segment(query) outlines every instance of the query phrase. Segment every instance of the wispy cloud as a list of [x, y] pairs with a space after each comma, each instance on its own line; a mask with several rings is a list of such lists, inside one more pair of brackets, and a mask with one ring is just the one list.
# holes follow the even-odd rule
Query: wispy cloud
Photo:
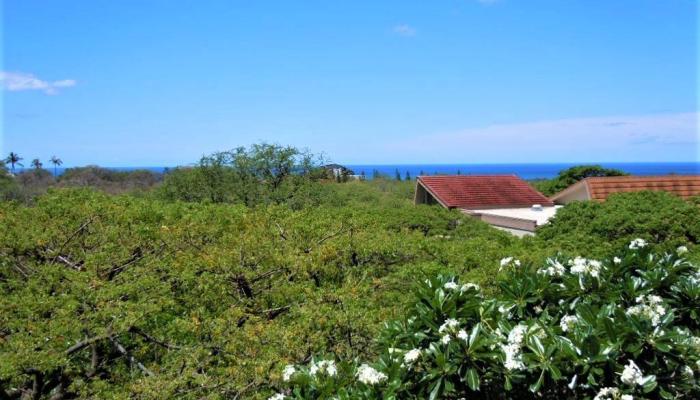
[[411, 37], [416, 35], [416, 31], [415, 28], [411, 27], [410, 25], [404, 24], [400, 24], [393, 27], [392, 30], [395, 34], [400, 36], [407, 37]]
[[508, 124], [498, 124], [449, 132], [415, 136], [403, 142], [388, 145], [387, 151], [399, 151], [412, 156], [435, 157], [430, 161], [475, 162], [530, 162], [534, 160], [561, 161], [629, 161], [694, 160], [698, 158], [698, 147], [700, 143], [697, 112], [682, 113], [565, 119]]
[[40, 79], [33, 74], [21, 72], [6, 72], [0, 71], [0, 85], [4, 90], [11, 91], [17, 91], [36, 90], [43, 91], [45, 94], [52, 95], [58, 94], [59, 89], [75, 86], [77, 82], [73, 79], [66, 79], [54, 81], [47, 81]]

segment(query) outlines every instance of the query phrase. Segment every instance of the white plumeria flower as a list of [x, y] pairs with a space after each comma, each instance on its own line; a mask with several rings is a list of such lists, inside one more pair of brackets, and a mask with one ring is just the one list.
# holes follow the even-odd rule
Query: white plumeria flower
[[538, 273], [550, 276], [557, 277], [562, 276], [566, 273], [566, 269], [558, 260], [554, 259], [547, 259], [548, 267], [538, 270]]
[[382, 382], [387, 380], [387, 376], [383, 373], [380, 372], [370, 366], [366, 364], [362, 364], [357, 370], [356, 375], [358, 380], [362, 383], [369, 385], [375, 385]]
[[408, 364], [412, 364], [414, 362], [419, 358], [421, 354], [421, 350], [419, 349], [412, 349], [405, 353], [404, 358], [404, 363]]
[[500, 266], [499, 271], [508, 266], [512, 266], [519, 267], [521, 264], [520, 260], [516, 259], [513, 257], [506, 257], [500, 260]]
[[580, 257], [576, 257], [575, 259], [568, 261], [571, 266], [570, 271], [572, 274], [583, 275], [588, 275], [594, 278], [598, 278], [602, 267], [602, 262], [595, 260], [591, 260]]
[[518, 324], [508, 333], [508, 343], [500, 346], [505, 356], [504, 367], [509, 370], [521, 370], [526, 368], [522, 360], [522, 353], [521, 348], [527, 329], [526, 325]]
[[632, 240], [629, 245], [629, 249], [636, 250], [643, 248], [647, 246], [647, 242], [643, 239], [639, 238]]
[[597, 394], [594, 398], [594, 400], [616, 400], [620, 399], [621, 392], [618, 388], [608, 387], [603, 387]]
[[278, 393], [274, 395], [269, 397], [268, 400], [281, 400], [285, 399], [286, 396], [285, 395], [281, 393]]
[[283, 378], [283, 381], [288, 382], [296, 371], [296, 369], [294, 365], [286, 365], [284, 369], [282, 374]]
[[462, 329], [461, 331], [460, 329], [456, 336], [458, 338], [467, 342], [469, 337], [466, 331]]
[[640, 296], [635, 299], [638, 305], [631, 307], [626, 310], [626, 314], [640, 317], [650, 321], [653, 327], [661, 324], [661, 319], [666, 313], [666, 308], [662, 305], [663, 299], [656, 295], [648, 295], [646, 296]]
[[452, 290], [454, 291], [458, 290], [459, 287], [455, 282], [451, 281], [444, 284], [444, 288], [448, 290]]
[[337, 375], [337, 369], [333, 360], [323, 360], [318, 362], [312, 362], [309, 372], [310, 375], [315, 376], [319, 372], [324, 373], [331, 377]]
[[560, 322], [560, 326], [563, 332], [566, 332], [574, 328], [576, 324], [579, 320], [577, 316], [571, 316], [567, 315], [563, 317], [562, 318]]
[[643, 385], [644, 379], [642, 372], [638, 366], [631, 360], [625, 367], [621, 375], [621, 381], [625, 384], [632, 386], [639, 385]]
[[447, 319], [439, 328], [437, 332], [442, 333], [448, 330], [453, 330], [453, 329], [458, 327], [459, 325], [459, 321], [455, 319], [451, 318]]
[[613, 259], [614, 264], [620, 264], [622, 261], [619, 257], [615, 256]]
[[686, 246], [679, 246], [676, 250], [676, 251], [678, 255], [682, 255], [688, 252], [688, 250]]
[[470, 289], [474, 289], [472, 290], [478, 291], [480, 290], [480, 286], [476, 284], [472, 283], [466, 283], [461, 286], [460, 291], [462, 293], [467, 291]]
[[446, 345], [450, 343], [451, 339], [450, 335], [445, 335], [443, 336], [442, 336], [441, 340], [440, 340], [442, 344]]

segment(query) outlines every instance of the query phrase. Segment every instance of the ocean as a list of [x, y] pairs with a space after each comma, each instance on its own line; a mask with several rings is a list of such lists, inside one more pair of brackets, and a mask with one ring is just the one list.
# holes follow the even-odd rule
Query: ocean
[[[458, 174], [468, 175], [491, 174], [514, 174], [524, 179], [546, 179], [555, 177], [562, 170], [582, 163], [515, 163], [511, 164], [422, 164], [368, 165], [344, 164], [357, 175], [364, 173], [367, 178], [371, 180], [375, 170], [381, 174], [393, 178], [398, 170], [403, 180], [407, 173], [413, 178], [421, 174], [427, 175], [440, 174]], [[653, 163], [649, 162], [641, 163], [612, 163], [595, 163], [607, 168], [613, 168], [622, 170], [633, 175], [700, 174], [700, 162], [685, 162], [669, 163], [665, 162]], [[171, 167], [162, 167], [147, 166], [143, 167], [106, 167], [110, 169], [120, 171], [130, 171], [138, 169], [144, 169], [160, 173]], [[57, 174], [62, 174], [66, 168], [57, 168]], [[48, 166], [47, 171], [53, 172], [53, 168]]]
[[[394, 165], [345, 165], [356, 174], [364, 173], [368, 178], [372, 177], [375, 170], [382, 174], [393, 178], [398, 170], [403, 179], [408, 171], [412, 178], [419, 175], [450, 174], [477, 175], [484, 174], [514, 174], [526, 180], [539, 179], [547, 179], [555, 177], [560, 171], [576, 165], [581, 165], [581, 163], [557, 163], [530, 164], [416, 164]], [[599, 163], [602, 167], [619, 169], [633, 175], [700, 174], [700, 162], [681, 162], [679, 163]]]

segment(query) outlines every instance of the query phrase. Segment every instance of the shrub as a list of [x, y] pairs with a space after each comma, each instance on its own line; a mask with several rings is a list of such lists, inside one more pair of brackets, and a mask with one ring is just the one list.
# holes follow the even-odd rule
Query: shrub
[[582, 165], [572, 167], [559, 172], [558, 176], [550, 180], [538, 180], [533, 182], [537, 189], [547, 196], [553, 195], [579, 181], [586, 178], [591, 177], [618, 176], [629, 175], [622, 170], [605, 168], [599, 165]]
[[355, 361], [336, 362], [330, 357], [315, 358], [309, 365], [289, 365], [282, 371], [280, 393], [270, 398], [322, 399], [334, 396], [340, 399], [422, 398], [583, 398], [588, 399], [699, 398], [700, 388], [696, 377], [700, 369], [700, 270], [682, 258], [685, 248], [662, 255], [652, 253], [643, 239], [632, 240], [618, 256], [600, 261], [576, 258], [567, 262], [551, 259], [540, 269], [511, 258], [502, 259], [498, 296], [487, 298], [477, 286], [446, 275], [427, 280], [416, 289], [414, 305], [406, 319], [386, 324], [379, 341], [383, 349], [378, 359], [368, 364]]
[[215, 153], [202, 158], [197, 166], [188, 168], [179, 168], [171, 172], [166, 178], [160, 192], [162, 197], [170, 200], [201, 201], [216, 203], [236, 203], [252, 206], [262, 204], [278, 204], [290, 201], [295, 197], [305, 198], [311, 193], [307, 190], [309, 183], [326, 177], [326, 171], [320, 167], [320, 163], [315, 156], [294, 148], [262, 143], [254, 145], [249, 149], [242, 147], [229, 151]]
[[592, 201], [571, 203], [559, 210], [554, 218], [547, 224], [538, 229], [536, 240], [544, 247], [583, 251], [597, 256], [606, 255], [633, 239], [639, 237], [644, 239], [658, 251], [667, 251], [682, 245], [687, 246], [700, 243], [700, 208], [675, 196], [665, 192], [643, 192], [614, 194], [603, 203]]

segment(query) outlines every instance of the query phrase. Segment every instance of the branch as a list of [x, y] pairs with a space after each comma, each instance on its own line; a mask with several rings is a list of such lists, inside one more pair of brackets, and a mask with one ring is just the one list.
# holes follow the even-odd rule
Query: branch
[[287, 240], [287, 237], [285, 232], [283, 228], [276, 222], [275, 223], [275, 224], [278, 229], [280, 233], [280, 237], [284, 240]]
[[82, 266], [81, 263], [75, 263], [66, 257], [59, 254], [54, 259], [62, 263], [75, 270], [80, 271], [82, 270]]
[[70, 355], [83, 349], [94, 343], [111, 337], [111, 335], [99, 335], [101, 336], [96, 336], [82, 341], [77, 343], [66, 350], [67, 355]]
[[114, 345], [117, 351], [123, 355], [127, 357], [131, 364], [135, 364], [146, 376], [154, 376], [154, 373], [151, 371], [140, 362], [129, 352], [124, 348], [122, 344], [112, 337], [110, 337], [110, 340]]
[[288, 311], [292, 307], [289, 305], [281, 307], [273, 308], [265, 310], [259, 312], [259, 314], [267, 314], [267, 316], [268, 320], [272, 320], [283, 313]]
[[286, 269], [285, 267], [281, 267], [276, 269], [268, 271], [250, 279], [250, 283], [254, 283], [258, 281], [266, 278], [277, 273]]
[[148, 341], [156, 344], [168, 349], [182, 349], [181, 346], [171, 344], [157, 339], [144, 332], [140, 328], [134, 327], [129, 328], [129, 332], [133, 333], [142, 337]]
[[96, 217], [97, 216], [91, 216], [87, 221], [83, 223], [80, 227], [69, 236], [58, 249], [58, 255], [50, 262], [54, 263], [56, 260], [58, 256], [63, 251], [64, 247], [93, 222]]
[[[338, 231], [335, 232], [325, 236], [321, 238], [321, 239], [317, 241], [316, 246], [319, 246], [325, 242], [325, 241], [341, 235], [348, 231], [352, 231], [352, 226], [351, 226], [347, 228], [344, 227], [344, 223], [341, 223], [341, 226]], [[305, 253], [309, 253], [312, 249], [312, 247], [309, 247], [304, 250]]]

